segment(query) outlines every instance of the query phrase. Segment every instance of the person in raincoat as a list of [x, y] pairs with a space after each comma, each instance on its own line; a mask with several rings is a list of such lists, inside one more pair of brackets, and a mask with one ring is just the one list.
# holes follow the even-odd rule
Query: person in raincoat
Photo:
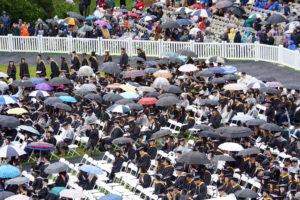
[[252, 43], [252, 32], [249, 30], [247, 30], [242, 36], [242, 43]]
[[289, 40], [288, 44], [289, 42], [288, 49], [293, 50], [297, 50], [297, 46], [294, 44], [293, 40]]
[[21, 34], [19, 35], [24, 36], [29, 36], [29, 33], [26, 27], [26, 24], [22, 24], [21, 30]]
[[235, 35], [235, 31], [233, 27], [232, 29], [231, 27], [230, 32], [228, 35], [229, 41], [232, 43], [234, 41]]

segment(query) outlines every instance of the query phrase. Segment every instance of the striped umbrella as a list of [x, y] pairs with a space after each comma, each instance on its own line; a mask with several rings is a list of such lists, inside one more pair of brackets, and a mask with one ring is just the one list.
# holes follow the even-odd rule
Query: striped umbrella
[[267, 82], [266, 85], [268, 87], [276, 88], [281, 87], [283, 87], [282, 83], [274, 81], [275, 82]]
[[110, 88], [119, 88], [124, 84], [115, 83], [113, 84], [108, 85], [105, 87]]
[[18, 156], [26, 154], [27, 153], [23, 150], [15, 146], [11, 145], [6, 145], [8, 146], [5, 146], [1, 148], [0, 149], [0, 157], [5, 158], [16, 156]]
[[248, 85], [247, 87], [249, 88], [256, 89], [262, 88], [267, 86], [263, 83], [261, 82], [253, 82], [249, 84]]
[[49, 96], [49, 93], [45, 91], [41, 90], [37, 90], [32, 92], [29, 94], [29, 96], [34, 97], [45, 97]]
[[126, 99], [135, 99], [139, 98], [139, 95], [135, 93], [131, 92], [124, 92], [120, 94], [120, 95]]
[[17, 127], [19, 128], [18, 129], [29, 132], [30, 133], [37, 134], [35, 135], [40, 135], [40, 134], [37, 130], [30, 126], [21, 125]]
[[12, 104], [16, 103], [17, 99], [15, 97], [7, 95], [4, 95], [0, 96], [0, 104], [7, 105], [8, 104]]
[[153, 97], [147, 97], [140, 99], [138, 102], [139, 104], [144, 105], [152, 105], [156, 103], [157, 101], [157, 99]]
[[49, 143], [43, 142], [32, 142], [26, 146], [26, 148], [34, 150], [47, 151], [55, 150], [56, 149], [55, 145]]
[[115, 113], [125, 113], [130, 112], [130, 108], [128, 106], [124, 105], [113, 105], [110, 107], [106, 109], [109, 111]]
[[229, 90], [244, 90], [248, 89], [246, 85], [237, 83], [231, 83], [233, 84], [228, 84], [224, 86], [224, 89]]

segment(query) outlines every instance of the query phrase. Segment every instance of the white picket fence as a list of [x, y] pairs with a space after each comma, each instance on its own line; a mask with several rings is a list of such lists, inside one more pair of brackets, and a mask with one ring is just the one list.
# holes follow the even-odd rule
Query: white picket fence
[[233, 60], [247, 60], [264, 61], [284, 65], [300, 71], [300, 55], [299, 51], [294, 51], [287, 49], [282, 46], [273, 46], [256, 43], [228, 43], [224, 42], [220, 43], [197, 43], [193, 41], [187, 42], [154, 41], [148, 41], [127, 39], [125, 40], [107, 39], [97, 38], [99, 39], [63, 37], [44, 37], [40, 36], [32, 37], [15, 36], [9, 35], [7, 36], [0, 36], [0, 52], [26, 52], [49, 53], [70, 53], [75, 50], [78, 53], [87, 53], [94, 51], [99, 55], [103, 55], [107, 49], [109, 50], [111, 55], [120, 55], [120, 51], [122, 47], [126, 48], [127, 52], [129, 56], [137, 56], [137, 51], [135, 50], [139, 47], [143, 49], [148, 57], [161, 57], [162, 52], [175, 52], [183, 48], [192, 50], [197, 53], [198, 58], [205, 59], [210, 56], [214, 56], [218, 55]]

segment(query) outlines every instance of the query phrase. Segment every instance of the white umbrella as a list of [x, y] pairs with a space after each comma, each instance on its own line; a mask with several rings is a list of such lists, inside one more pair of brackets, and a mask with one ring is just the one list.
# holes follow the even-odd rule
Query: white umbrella
[[84, 66], [80, 67], [80, 68], [78, 72], [79, 75], [82, 76], [90, 76], [94, 74], [94, 73], [93, 69], [89, 66]]
[[15, 146], [11, 145], [6, 145], [8, 146], [5, 146], [1, 148], [0, 149], [0, 157], [5, 158], [14, 156], [18, 156], [26, 154], [27, 153], [23, 150]]
[[246, 90], [248, 89], [246, 85], [239, 83], [230, 83], [232, 84], [228, 84], [224, 86], [224, 89], [229, 90], [235, 91], [238, 90]]
[[228, 142], [224, 143], [220, 145], [219, 146], [218, 148], [222, 150], [229, 151], [240, 151], [244, 149], [241, 145], [236, 143], [231, 142]]
[[243, 112], [242, 114], [238, 114], [233, 117], [232, 120], [238, 121], [245, 122], [249, 120], [253, 120], [254, 118], [254, 117], [250, 115], [245, 115]]
[[3, 90], [1, 91], [6, 90], [9, 88], [8, 84], [3, 81], [0, 81], [0, 90]]
[[79, 199], [87, 197], [80, 191], [73, 189], [67, 189], [60, 192], [60, 197], [63, 197], [73, 199], [77, 199], [77, 198]]
[[198, 69], [195, 65], [189, 64], [184, 64], [186, 65], [182, 65], [179, 69], [179, 71], [184, 72], [193, 72], [198, 70]]
[[147, 92], [155, 92], [156, 90], [154, 88], [146, 86], [142, 86], [137, 88], [138, 91]]
[[198, 28], [192, 28], [189, 32], [190, 35], [195, 35], [200, 31], [202, 31]]
[[199, 16], [204, 18], [208, 18], [208, 14], [206, 10], [204, 9], [198, 9], [200, 10], [196, 10], [191, 13], [192, 16]]
[[157, 88], [162, 88], [164, 86], [170, 85], [169, 81], [165, 78], [161, 77], [158, 77], [158, 79], [157, 77], [153, 83], [153, 86]]
[[32, 92], [29, 94], [29, 96], [34, 97], [45, 97], [49, 96], [48, 92], [41, 90], [37, 90]]
[[10, 77], [6, 74], [2, 72], [0, 72], [0, 78], [7, 78]]
[[18, 194], [16, 195], [14, 195], [7, 198], [4, 199], [6, 200], [28, 200], [31, 198], [29, 197], [24, 195]]
[[97, 90], [95, 85], [91, 84], [83, 84], [80, 88], [80, 89], [92, 92], [95, 92]]

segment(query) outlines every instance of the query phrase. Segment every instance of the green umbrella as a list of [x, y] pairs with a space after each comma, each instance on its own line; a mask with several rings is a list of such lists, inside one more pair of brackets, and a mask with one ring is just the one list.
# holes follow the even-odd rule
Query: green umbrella
[[88, 26], [86, 25], [84, 26], [79, 29], [78, 28], [78, 32], [87, 32], [92, 30], [93, 29], [92, 26]]
[[57, 196], [60, 196], [60, 192], [66, 189], [65, 187], [55, 187], [51, 189], [50, 192], [51, 193]]

